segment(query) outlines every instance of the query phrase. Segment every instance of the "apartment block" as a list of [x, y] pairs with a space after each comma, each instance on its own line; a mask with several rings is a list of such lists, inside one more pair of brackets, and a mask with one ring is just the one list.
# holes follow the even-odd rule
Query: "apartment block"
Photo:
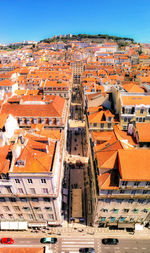
[[61, 185], [63, 174], [64, 148], [63, 135], [59, 130], [43, 130], [43, 132], [37, 132], [27, 133], [23, 131], [17, 130], [11, 140], [13, 144], [0, 147], [1, 153], [1, 162], [0, 187], [0, 221], [27, 221], [28, 226], [54, 225], [60, 225], [62, 221], [61, 210], [62, 201], [61, 196]]

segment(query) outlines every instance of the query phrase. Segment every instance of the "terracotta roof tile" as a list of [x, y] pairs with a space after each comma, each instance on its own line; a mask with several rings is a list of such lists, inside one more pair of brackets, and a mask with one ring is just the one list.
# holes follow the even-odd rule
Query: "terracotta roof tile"
[[118, 150], [119, 160], [119, 169], [122, 180], [137, 181], [150, 181], [150, 166], [149, 168], [150, 160], [150, 150], [146, 149], [136, 149], [132, 150]]
[[150, 123], [136, 123], [137, 133], [138, 131], [139, 142], [150, 142]]

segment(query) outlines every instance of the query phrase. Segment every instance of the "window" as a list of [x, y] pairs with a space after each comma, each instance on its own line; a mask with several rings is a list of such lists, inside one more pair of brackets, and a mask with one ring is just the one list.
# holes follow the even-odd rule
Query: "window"
[[29, 219], [33, 220], [33, 216], [34, 215], [30, 214], [28, 215]]
[[18, 214], [18, 216], [20, 219], [24, 219], [24, 216], [22, 214]]
[[27, 199], [25, 198], [20, 198], [20, 201], [23, 202], [27, 202]]
[[106, 199], [105, 201], [106, 203], [110, 203], [111, 200], [110, 199]]
[[54, 220], [54, 215], [52, 214], [50, 214], [48, 215], [49, 219]]
[[146, 186], [150, 186], [150, 182], [146, 182]]
[[43, 219], [44, 218], [42, 214], [40, 214], [38, 215], [39, 219]]
[[127, 117], [124, 117], [124, 122], [127, 122]]
[[50, 202], [50, 198], [43, 198], [45, 202]]
[[119, 211], [119, 209], [115, 209], [114, 207], [113, 211], [114, 213], [118, 213]]
[[30, 193], [32, 194], [36, 194], [35, 188], [30, 188]]
[[40, 211], [41, 211], [41, 208], [39, 207], [34, 207], [35, 210]]
[[148, 209], [144, 209], [143, 212], [146, 213], [148, 212]]
[[126, 192], [124, 190], [120, 190], [120, 194], [124, 194]]
[[46, 179], [41, 179], [41, 183], [46, 183]]
[[127, 181], [122, 181], [122, 185], [125, 186], [127, 186]]
[[5, 202], [6, 201], [5, 198], [1, 197], [0, 198], [0, 202]]
[[24, 193], [22, 188], [18, 188], [18, 192], [22, 194]]
[[15, 179], [16, 184], [17, 183], [20, 183], [20, 179]]
[[117, 202], [118, 203], [120, 204], [124, 201], [122, 199], [118, 199]]
[[3, 206], [4, 211], [7, 211], [5, 212], [10, 211], [10, 208], [7, 206]]
[[28, 179], [28, 183], [33, 183], [32, 179]]
[[30, 211], [30, 208], [28, 207], [24, 207], [22, 208], [26, 211]]
[[42, 191], [43, 189], [43, 193], [48, 194], [48, 188], [43, 188]]
[[145, 109], [140, 109], [140, 114], [143, 114], [144, 110]]
[[112, 119], [112, 117], [108, 117], [108, 121], [111, 121]]
[[38, 198], [32, 198], [30, 199], [34, 202], [38, 202]]
[[94, 123], [93, 126], [96, 127], [97, 127], [97, 123]]
[[4, 215], [2, 214], [0, 214], [0, 219], [4, 219]]
[[8, 214], [8, 215], [10, 219], [14, 219], [14, 216], [12, 214]]
[[9, 186], [6, 187], [6, 188], [8, 192], [8, 193], [12, 193], [11, 187]]
[[44, 208], [48, 211], [52, 211], [52, 207], [46, 207]]
[[132, 190], [131, 193], [131, 194], [135, 194], [136, 192], [136, 190]]
[[125, 217], [120, 217], [119, 221], [122, 222], [127, 218]]
[[114, 222], [116, 219], [116, 217], [111, 217], [110, 220], [112, 222]]
[[102, 211], [104, 212], [108, 212], [108, 209], [104, 209], [103, 207]]
[[142, 204], [146, 201], [144, 199], [138, 199], [138, 203]]
[[139, 122], [142, 122], [142, 118], [139, 118]]
[[14, 198], [9, 198], [9, 201], [12, 202], [16, 202], [16, 199]]
[[104, 123], [101, 123], [101, 128], [104, 128]]
[[20, 210], [19, 206], [15, 206], [13, 207], [15, 211], [20, 211]]
[[104, 222], [106, 219], [106, 217], [100, 217], [100, 221]]
[[134, 186], [138, 186], [140, 183], [141, 182], [134, 182]]
[[129, 199], [128, 202], [128, 203], [132, 203], [131, 204], [135, 201], [133, 199]]
[[135, 209], [137, 208], [133, 209], [134, 214], [135, 213], [138, 213], [139, 211], [139, 209]]
[[112, 190], [108, 190], [108, 194], [112, 194]]
[[149, 192], [147, 190], [143, 190], [143, 194], [147, 194]]
[[126, 213], [130, 212], [129, 211], [129, 209], [124, 209], [123, 211]]
[[108, 128], [111, 128], [111, 123], [108, 123]]

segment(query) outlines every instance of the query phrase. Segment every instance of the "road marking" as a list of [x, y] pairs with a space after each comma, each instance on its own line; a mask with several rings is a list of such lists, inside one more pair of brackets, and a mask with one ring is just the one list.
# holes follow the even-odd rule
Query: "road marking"
[[[92, 242], [78, 242], [78, 244], [95, 244]], [[74, 244], [74, 242], [63, 242], [63, 244]]]

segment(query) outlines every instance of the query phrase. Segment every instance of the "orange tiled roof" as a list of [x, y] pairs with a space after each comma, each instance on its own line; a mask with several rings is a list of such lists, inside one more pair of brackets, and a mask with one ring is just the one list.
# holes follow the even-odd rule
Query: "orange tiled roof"
[[10, 161], [6, 159], [8, 158], [7, 157], [9, 150], [10, 146], [8, 145], [4, 145], [6, 146], [0, 147], [0, 173], [7, 173], [9, 170]]
[[113, 171], [111, 172], [106, 173], [99, 175], [98, 176], [98, 184], [100, 189], [103, 190], [110, 190], [114, 189], [112, 190], [117, 190], [119, 187], [118, 188], [114, 180], [115, 175], [115, 171]]
[[136, 123], [137, 133], [138, 131], [139, 142], [150, 142], [150, 123]]
[[6, 79], [1, 81], [0, 82], [0, 86], [10, 86], [14, 85], [14, 82], [10, 81], [12, 80]]
[[0, 117], [0, 128], [2, 129], [4, 126], [8, 117], [8, 114], [2, 114], [1, 112]]
[[[52, 168], [51, 169], [55, 148], [55, 144], [54, 142], [50, 142], [50, 145], [46, 145], [46, 144], [41, 142], [46, 139], [48, 138], [42, 137], [37, 137], [33, 135], [27, 134], [26, 137], [28, 139], [28, 143], [27, 144], [23, 149], [18, 159], [16, 159], [16, 163], [18, 160], [22, 160], [25, 161], [25, 165], [23, 166], [19, 166], [15, 163], [13, 170], [14, 173], [25, 173], [50, 172]], [[46, 146], [48, 151], [47, 153], [46, 148]]]
[[142, 104], [146, 105], [150, 105], [150, 96], [143, 96], [145, 95], [141, 96], [143, 95], [139, 96], [135, 96], [136, 95], [132, 96], [121, 96], [122, 105], [142, 105]]
[[135, 149], [131, 150], [118, 150], [119, 162], [119, 169], [122, 180], [133, 181], [150, 181], [150, 170], [149, 166], [150, 162], [150, 150], [146, 149]]
[[4, 247], [6, 248], [1, 248], [0, 252], [3, 253], [36, 253], [34, 252], [39, 253], [44, 253], [44, 248], [38, 247], [40, 248], [36, 247], [37, 248], [31, 247], [33, 248], [29, 247], [23, 247], [25, 248], [21, 247], [10, 247], [12, 248], [8, 247]]
[[121, 86], [128, 92], [131, 93], [144, 93], [144, 89], [143, 89], [137, 85], [127, 84], [125, 84]]
[[14, 116], [19, 116], [34, 117], [61, 117], [64, 107], [65, 103], [65, 99], [58, 96], [53, 96], [54, 98], [52, 102], [48, 104], [26, 104], [4, 104], [2, 108], [2, 113], [11, 114]]

